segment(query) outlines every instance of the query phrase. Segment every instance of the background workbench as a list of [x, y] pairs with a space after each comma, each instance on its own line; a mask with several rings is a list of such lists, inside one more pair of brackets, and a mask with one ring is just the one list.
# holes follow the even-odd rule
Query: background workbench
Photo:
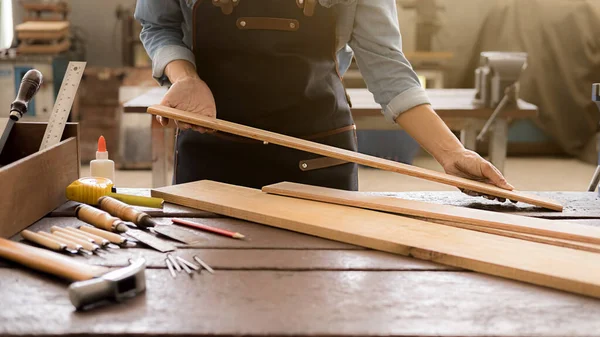
[[[472, 150], [476, 150], [476, 136], [492, 113], [494, 109], [477, 106], [473, 101], [475, 94], [475, 89], [427, 89], [427, 93], [436, 112], [452, 130], [460, 131], [460, 138], [465, 147]], [[532, 118], [537, 116], [537, 107], [520, 99], [517, 106], [512, 109], [507, 109], [493, 122], [489, 136], [489, 150], [490, 160], [499, 170], [503, 172], [507, 152], [508, 136], [508, 125], [511, 120]], [[174, 129], [163, 128], [156, 120], [152, 119], [152, 181], [153, 187], [161, 187], [170, 184], [167, 173], [172, 165], [174, 142]], [[347, 89], [352, 106], [352, 114], [358, 130], [400, 130], [398, 126], [385, 120], [382, 114], [380, 105], [376, 103], [372, 94], [366, 89]], [[123, 109], [124, 113], [146, 113], [147, 107], [160, 103], [168, 88], [161, 87], [152, 89], [144, 94], [125, 103]]]
[[[148, 261], [146, 293], [124, 303], [101, 307], [89, 312], [75, 312], [67, 298], [67, 283], [0, 261], [0, 336], [116, 335], [121, 336], [186, 335], [343, 335], [476, 336], [600, 336], [600, 300], [575, 295], [371, 250], [216, 215], [183, 207], [167, 204], [163, 210], [155, 210], [151, 213], [166, 225], [174, 215], [244, 233], [248, 239], [240, 241], [203, 233], [204, 240], [193, 248], [179, 249], [174, 253], [188, 259], [197, 254], [217, 271], [214, 275], [204, 272], [191, 278], [182, 272], [173, 280], [164, 264], [164, 254], [143, 248], [121, 249], [104, 257], [76, 257], [89, 263], [114, 267], [127, 265], [128, 259], [143, 256]], [[560, 192], [539, 193], [563, 203], [566, 207], [563, 213], [546, 212], [523, 205], [498, 204], [487, 200], [465, 196], [457, 192], [414, 192], [392, 194], [404, 198], [529, 215], [553, 219], [562, 218], [593, 226], [600, 226], [600, 200], [596, 193]], [[67, 203], [29, 228], [35, 230], [48, 230], [52, 225], [73, 226], [80, 224], [73, 216], [74, 203]], [[150, 194], [148, 190], [119, 190], [126, 193]]]

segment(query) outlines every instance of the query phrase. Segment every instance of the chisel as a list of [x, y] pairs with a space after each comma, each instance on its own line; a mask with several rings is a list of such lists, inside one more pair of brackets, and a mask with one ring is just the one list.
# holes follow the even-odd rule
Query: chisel
[[40, 231], [38, 231], [37, 234], [41, 235], [65, 245], [70, 249], [87, 255], [93, 255], [93, 253], [84, 249], [83, 248], [82, 246], [67, 240], [63, 238], [46, 232]]
[[71, 227], [66, 227], [65, 229], [71, 232], [80, 234], [81, 235], [85, 236], [91, 239], [97, 244], [103, 247], [106, 247], [116, 249], [120, 249], [120, 246], [113, 244], [108, 240], [100, 236], [90, 233]]
[[51, 228], [51, 230], [53, 234], [80, 245], [85, 249], [92, 252], [97, 253], [100, 249], [100, 247], [85, 240], [81, 239], [78, 238], [66, 232], [62, 231], [52, 230]]
[[28, 110], [28, 105], [38, 91], [42, 83], [42, 75], [38, 70], [32, 69], [27, 72], [22, 79], [16, 99], [11, 105], [10, 109], [9, 120], [0, 138], [0, 153], [1, 153], [6, 143], [10, 133], [14, 125]]
[[112, 243], [114, 244], [121, 245], [125, 244], [127, 242], [127, 238], [117, 234], [104, 230], [93, 227], [85, 226], [81, 226], [80, 225], [79, 230], [89, 233], [97, 235], [104, 238], [108, 240]]
[[116, 217], [111, 216], [110, 214], [104, 211], [91, 206], [84, 204], [82, 204], [76, 208], [75, 212], [77, 218], [98, 228], [113, 232], [125, 232], [129, 229], [124, 221]]
[[24, 230], [19, 234], [25, 239], [29, 241], [37, 244], [48, 249], [59, 252], [65, 251], [72, 254], [76, 254], [79, 252], [76, 250], [68, 249], [67, 245], [57, 241], [51, 238], [41, 235], [28, 230]]
[[104, 196], [98, 199], [98, 204], [101, 209], [109, 213], [114, 216], [119, 218], [123, 220], [132, 222], [141, 229], [145, 229], [149, 227], [156, 227], [156, 221], [147, 214], [138, 210], [134, 207], [123, 202], [113, 198], [109, 196]]

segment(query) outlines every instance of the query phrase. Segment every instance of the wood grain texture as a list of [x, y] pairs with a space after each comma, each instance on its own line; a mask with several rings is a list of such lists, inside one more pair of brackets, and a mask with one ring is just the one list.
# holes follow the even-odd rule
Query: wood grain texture
[[[280, 195], [343, 205], [399, 214], [446, 221], [450, 225], [461, 223], [494, 229], [580, 242], [595, 244], [600, 244], [600, 228], [559, 221], [531, 218], [515, 215], [467, 208], [435, 204], [418, 201], [346, 191], [302, 184], [284, 182], [263, 187], [263, 192]], [[493, 232], [497, 234], [504, 232]]]
[[55, 54], [60, 53], [66, 51], [70, 48], [71, 44], [69, 39], [64, 39], [56, 43], [46, 44], [29, 44], [21, 43], [17, 48], [17, 53], [28, 54]]
[[266, 194], [258, 190], [208, 181], [200, 181], [153, 190], [153, 196], [162, 197], [165, 201], [197, 208], [237, 218], [357, 245], [489, 274], [600, 298], [600, 274], [589, 272], [597, 267], [600, 255], [592, 253], [519, 240], [441, 225], [395, 215], [344, 206]]
[[[298, 271], [448, 271], [460, 269], [430, 262], [373, 250], [327, 250], [283, 249], [187, 249], [183, 248], [171, 254], [182, 257], [189, 261], [193, 261], [193, 256], [197, 255], [215, 270], [275, 270]], [[165, 254], [153, 250], [133, 248], [113, 250], [103, 256], [74, 256], [73, 259], [92, 265], [114, 268], [129, 266], [129, 260], [143, 257], [146, 261], [147, 268], [166, 268], [165, 261]]]
[[22, 270], [0, 269], [0, 334], [4, 336], [93, 336], [215, 336], [366, 336], [504, 336], [583, 337], [600, 336], [600, 301], [592, 299], [473, 273], [457, 272], [300, 272], [274, 271], [218, 271], [213, 275], [203, 273], [192, 278], [182, 275], [173, 280], [167, 270], [146, 269], [147, 289], [145, 293], [123, 303], [101, 307], [89, 312], [75, 313], [66, 293], [66, 284]]
[[[18, 132], [13, 136], [12, 132], [7, 144], [7, 153], [2, 153], [2, 162], [8, 159], [10, 163], [0, 169], [0, 211], [0, 237], [9, 237], [35, 222], [66, 201], [65, 189], [68, 184], [79, 178], [78, 141], [76, 137], [72, 137], [44, 151], [36, 152], [39, 147], [39, 143], [36, 144], [35, 150], [29, 149], [37, 135], [42, 136], [44, 128], [39, 124], [40, 128], [23, 128], [31, 131], [38, 130], [27, 135]], [[76, 132], [76, 125], [68, 128], [67, 132]], [[19, 148], [9, 150], [8, 147]], [[13, 131], [17, 131], [17, 124]], [[16, 145], [21, 140], [22, 144]], [[12, 162], [12, 158], [17, 160]]]
[[504, 190], [494, 186], [417, 167], [338, 148], [275, 133], [221, 120], [158, 105], [148, 108], [149, 113], [209, 128], [220, 131], [263, 141], [270, 143], [292, 148], [376, 168], [404, 174], [487, 194], [528, 203], [554, 210], [561, 211], [563, 206], [553, 201], [520, 192]]

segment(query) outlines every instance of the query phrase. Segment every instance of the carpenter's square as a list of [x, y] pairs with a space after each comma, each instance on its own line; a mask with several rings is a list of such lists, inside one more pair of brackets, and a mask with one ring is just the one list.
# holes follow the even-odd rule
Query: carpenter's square
[[0, 153], [1, 153], [6, 143], [10, 133], [14, 125], [23, 115], [27, 113], [29, 103], [38, 91], [42, 83], [42, 75], [38, 70], [32, 69], [25, 74], [21, 82], [17, 96], [14, 102], [11, 104], [9, 118], [8, 122], [0, 138]]

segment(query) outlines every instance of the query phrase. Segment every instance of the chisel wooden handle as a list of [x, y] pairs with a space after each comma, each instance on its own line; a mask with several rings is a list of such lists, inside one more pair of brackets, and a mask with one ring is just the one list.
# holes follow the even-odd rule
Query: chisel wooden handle
[[123, 220], [132, 222], [141, 228], [154, 227], [155, 225], [153, 221], [149, 215], [136, 209], [136, 208], [123, 202], [113, 198], [109, 196], [105, 196], [98, 199], [98, 203], [101, 209], [109, 213], [114, 216], [119, 218]]
[[88, 280], [102, 275], [109, 271], [105, 268], [87, 265], [70, 258], [57, 253], [0, 238], [0, 257], [20, 264], [30, 268], [51, 274], [72, 281], [77, 281]]
[[125, 223], [120, 219], [112, 216], [108, 213], [104, 211], [88, 205], [83, 204], [78, 206], [76, 210], [76, 214], [77, 218], [98, 228], [114, 232], [123, 232], [127, 231], [127, 227]]
[[48, 238], [56, 241], [67, 246], [67, 248], [71, 250], [79, 251], [84, 248], [80, 245], [75, 244], [74, 242], [68, 241], [63, 238], [46, 232], [38, 231], [37, 234]]
[[126, 242], [126, 238], [125, 238], [120, 235], [103, 230], [97, 228], [86, 226], [82, 226], [78, 228], [82, 231], [90, 233], [97, 235], [106, 239], [112, 243], [120, 245]]
[[51, 229], [51, 230], [53, 234], [65, 238], [63, 239], [69, 240], [75, 243], [80, 245], [85, 249], [90, 251], [94, 251], [100, 248], [96, 245], [91, 243], [90, 242], [76, 237], [67, 232], [54, 230]]
[[66, 229], [71, 232], [80, 234], [81, 235], [85, 236], [93, 240], [96, 244], [104, 246], [109, 245], [110, 241], [104, 238], [94, 234], [85, 232], [79, 229], [78, 229], [71, 227], [67, 227]]
[[66, 245], [60, 243], [54, 240], [39, 234], [32, 232], [28, 230], [24, 230], [19, 234], [25, 239], [31, 242], [33, 242], [39, 245], [54, 251], [58, 251], [58, 252], [62, 251], [66, 248]]
[[79, 239], [84, 240], [93, 244], [96, 244], [95, 240], [94, 240], [88, 236], [84, 233], [82, 233], [76, 232], [71, 230], [71, 228], [63, 228], [55, 226], [54, 226], [50, 229], [54, 228], [59, 231], [63, 232], [67, 234], [75, 237]]

